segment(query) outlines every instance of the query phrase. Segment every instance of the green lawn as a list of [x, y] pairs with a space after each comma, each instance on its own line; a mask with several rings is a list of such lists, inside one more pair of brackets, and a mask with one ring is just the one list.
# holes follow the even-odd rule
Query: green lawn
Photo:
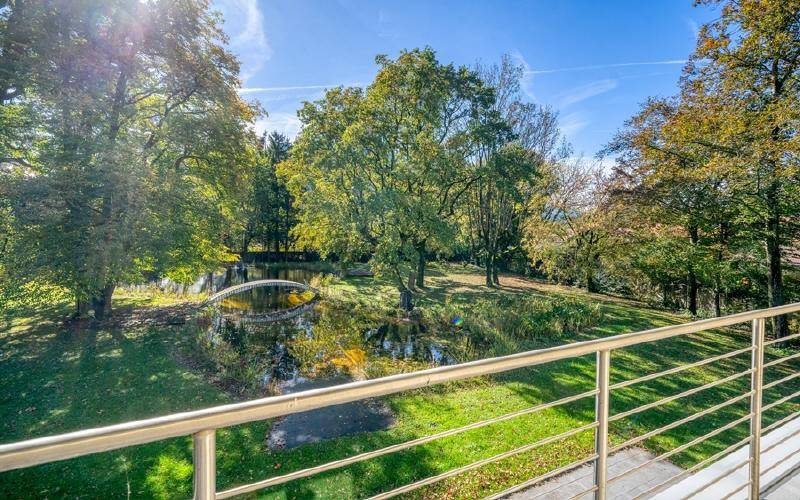
[[[175, 327], [120, 327], [71, 331], [59, 326], [67, 305], [58, 303], [27, 314], [7, 313], [0, 321], [0, 442], [8, 442], [230, 402], [230, 398], [181, 361], [182, 330]], [[495, 377], [393, 396], [386, 400], [397, 416], [397, 424], [389, 430], [351, 436], [279, 452], [270, 451], [265, 444], [269, 422], [259, 422], [218, 432], [218, 488], [225, 488], [378, 448], [492, 417], [590, 389], [594, 382], [594, 358], [589, 356], [503, 374]], [[589, 399], [493, 425], [262, 492], [262, 498], [350, 498], [366, 496], [515, 448], [593, 420], [593, 401]], [[185, 498], [191, 493], [191, 443], [187, 437], [0, 474], [0, 498], [75, 497], [97, 498], [132, 497]], [[688, 319], [647, 308], [635, 302], [507, 277], [502, 290], [490, 291], [480, 285], [482, 277], [471, 269], [449, 266], [434, 269], [429, 290], [416, 299], [423, 308], [445, 303], [466, 305], [487, 294], [536, 294], [546, 298], [569, 294], [600, 303], [603, 315], [600, 325], [576, 340], [612, 335], [680, 322]], [[417, 497], [472, 497], [497, 491], [590, 454], [592, 447], [591, 431], [442, 482], [411, 495]], [[668, 340], [615, 352], [612, 359], [612, 383], [747, 346], [750, 338], [746, 328]], [[612, 415], [748, 368], [748, 354], [613, 392]], [[614, 444], [728, 399], [748, 388], [747, 377], [611, 424]], [[730, 422], [748, 410], [743, 401], [644, 442], [648, 448], [660, 453]], [[332, 286], [330, 293], [340, 299], [374, 305], [393, 304], [396, 293], [391, 286], [368, 278], [353, 278]], [[672, 458], [678, 465], [688, 466], [746, 435], [746, 425], [739, 426]], [[121, 297], [120, 303], [138, 309], [169, 306], [173, 300], [139, 295]], [[539, 348], [553, 344], [541, 341], [516, 341], [505, 349]], [[798, 365], [772, 367], [766, 374], [767, 382], [785, 375]], [[767, 423], [799, 408], [789, 403], [770, 412]], [[791, 383], [768, 393], [766, 402], [799, 389]], [[768, 360], [779, 353], [771, 349]]]

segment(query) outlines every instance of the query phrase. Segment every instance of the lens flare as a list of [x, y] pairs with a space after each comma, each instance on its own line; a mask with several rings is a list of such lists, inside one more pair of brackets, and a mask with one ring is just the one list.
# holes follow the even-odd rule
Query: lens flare
[[452, 319], [452, 324], [457, 327], [458, 327], [462, 326], [463, 322], [463, 318], [461, 316], [457, 316]]

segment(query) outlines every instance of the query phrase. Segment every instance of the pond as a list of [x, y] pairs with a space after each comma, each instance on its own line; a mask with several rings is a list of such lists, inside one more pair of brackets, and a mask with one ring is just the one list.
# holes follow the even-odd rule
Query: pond
[[[410, 320], [382, 317], [366, 311], [355, 310], [321, 299], [295, 317], [287, 320], [269, 321], [270, 314], [297, 307], [315, 298], [313, 293], [278, 286], [256, 288], [231, 295], [224, 299], [198, 322], [207, 353], [213, 358], [225, 358], [227, 364], [239, 364], [238, 373], [228, 383], [237, 384], [251, 392], [265, 392], [269, 394], [281, 394], [298, 384], [313, 379], [319, 383], [327, 379], [341, 381], [342, 376], [352, 380], [370, 378], [396, 372], [454, 363], [456, 359], [449, 351], [448, 345], [429, 333], [423, 324]], [[278, 279], [307, 283], [320, 279], [321, 271], [300, 267], [250, 266], [226, 269], [221, 280], [216, 274], [208, 275], [206, 282], [212, 284], [215, 291], [237, 284], [262, 279]]]

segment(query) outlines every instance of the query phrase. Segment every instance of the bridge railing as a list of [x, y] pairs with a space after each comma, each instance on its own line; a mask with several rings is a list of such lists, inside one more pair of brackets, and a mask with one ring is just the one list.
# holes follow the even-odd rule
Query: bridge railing
[[[593, 431], [595, 436], [594, 452], [587, 457], [528, 480], [490, 497], [497, 498], [528, 487], [584, 464], [593, 463], [595, 472], [594, 486], [575, 497], [593, 492], [597, 499], [605, 499], [608, 484], [636, 471], [638, 467], [608, 479], [608, 456], [612, 453], [741, 401], [750, 401], [750, 410], [746, 415], [661, 455], [647, 463], [662, 460], [745, 422], [749, 422], [749, 433], [746, 438], [704, 460], [688, 470], [640, 495], [644, 496], [661, 490], [682, 477], [749, 444], [749, 480], [735, 491], [747, 488], [751, 499], [759, 497], [761, 475], [768, 471], [760, 468], [761, 434], [795, 418], [796, 412], [762, 429], [762, 413], [800, 395], [799, 391], [767, 404], [762, 401], [763, 390], [782, 384], [798, 376], [797, 372], [768, 384], [763, 383], [763, 369], [800, 357], [800, 352], [764, 363], [764, 350], [766, 346], [800, 337], [800, 333], [769, 342], [764, 339], [766, 319], [800, 311], [799, 303], [693, 322], [454, 365], [216, 407], [8, 444], [0, 445], [0, 471], [4, 471], [181, 436], [193, 435], [195, 499], [225, 498], [278, 485], [500, 422], [535, 413], [585, 398], [595, 398], [595, 417], [592, 422], [451, 470], [386, 491], [372, 498], [388, 498], [423, 487], [494, 462], [551, 444], [583, 432]], [[222, 491], [216, 489], [215, 435], [217, 429], [400, 392], [582, 356], [596, 354], [596, 382], [594, 388], [585, 392], [416, 439]], [[609, 376], [613, 351], [618, 349], [739, 324], [752, 323], [752, 340], [750, 346], [611, 385]], [[747, 353], [751, 355], [750, 368], [621, 413], [609, 414], [611, 391]], [[725, 401], [614, 446], [609, 443], [609, 423], [744, 377], [750, 378], [750, 390]], [[720, 497], [729, 496], [736, 492], [720, 492]]]
[[280, 286], [295, 289], [312, 291], [316, 295], [320, 294], [318, 290], [306, 284], [287, 280], [269, 279], [257, 280], [249, 281], [228, 287], [213, 294], [206, 299], [203, 303], [211, 304], [219, 301], [231, 295], [255, 288], [273, 286]]

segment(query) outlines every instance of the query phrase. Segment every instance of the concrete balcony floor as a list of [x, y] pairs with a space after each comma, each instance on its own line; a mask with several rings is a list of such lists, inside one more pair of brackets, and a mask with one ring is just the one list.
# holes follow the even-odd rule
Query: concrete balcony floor
[[[800, 500], [800, 416], [762, 436], [762, 450], [774, 445], [772, 449], [761, 454], [761, 471], [777, 465], [761, 477], [761, 498], [772, 500]], [[673, 500], [687, 498], [699, 500], [717, 500], [722, 498], [747, 499], [748, 493], [746, 488], [731, 496], [725, 497], [749, 480], [749, 464], [742, 465], [729, 475], [703, 490], [693, 494], [698, 489], [735, 467], [749, 457], [749, 446], [744, 446], [735, 452], [682, 480], [662, 492], [645, 497], [660, 500]], [[508, 496], [514, 500], [559, 500], [576, 498], [587, 499], [594, 498], [592, 493], [577, 497], [582, 492], [592, 488], [594, 480], [593, 465], [589, 464], [534, 487]], [[630, 500], [682, 472], [682, 469], [667, 461], [657, 461], [608, 484], [607, 498], [615, 500]], [[608, 462], [608, 474], [609, 480], [625, 471], [643, 464], [656, 457], [644, 448], [629, 448], [610, 456]]]

